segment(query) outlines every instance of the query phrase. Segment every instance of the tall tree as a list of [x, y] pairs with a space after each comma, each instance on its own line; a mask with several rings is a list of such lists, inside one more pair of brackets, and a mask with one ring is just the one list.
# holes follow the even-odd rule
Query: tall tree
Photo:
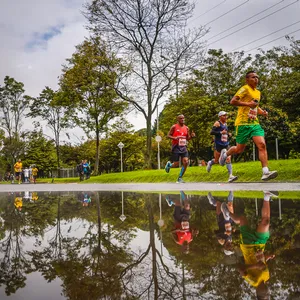
[[114, 89], [117, 76], [116, 70], [120, 64], [120, 60], [116, 59], [113, 53], [109, 52], [104, 42], [98, 38], [86, 40], [81, 44], [76, 47], [76, 51], [68, 61], [68, 65], [64, 66], [60, 83], [62, 90], [66, 93], [67, 97], [64, 103], [69, 109], [68, 114], [71, 119], [86, 132], [89, 138], [93, 132], [96, 138], [96, 154], [94, 170], [94, 174], [98, 174], [100, 147], [100, 134], [106, 131], [108, 123], [117, 116], [121, 115], [126, 107], [126, 103], [117, 96]]
[[29, 102], [29, 97], [24, 95], [24, 85], [22, 82], [18, 82], [13, 78], [6, 76], [4, 80], [4, 85], [2, 88], [0, 85], [0, 112], [1, 116], [0, 121], [0, 125], [6, 132], [10, 138], [17, 137], [21, 129], [22, 123], [22, 118], [24, 114], [26, 108], [28, 108]]
[[67, 109], [61, 104], [62, 102], [60, 98], [63, 97], [63, 93], [58, 91], [58, 92], [53, 91], [50, 87], [45, 87], [38, 98], [31, 98], [30, 111], [27, 116], [36, 118], [40, 118], [44, 121], [46, 121], [47, 125], [53, 133], [57, 156], [57, 164], [58, 170], [60, 167], [60, 135], [63, 129], [66, 128], [68, 123], [66, 118], [63, 117]]
[[22, 118], [29, 104], [29, 97], [24, 94], [24, 84], [15, 80], [16, 79], [6, 76], [4, 80], [4, 86], [0, 86], [0, 125], [4, 130], [7, 136], [4, 142], [5, 149], [7, 150], [7, 159], [11, 165], [11, 169], [13, 169], [13, 166], [16, 160], [23, 150], [23, 143], [21, 140], [21, 136]]
[[151, 165], [151, 130], [152, 116], [155, 112], [159, 102], [166, 93], [173, 87], [178, 87], [178, 78], [200, 62], [203, 49], [201, 39], [207, 31], [202, 27], [191, 30], [187, 28], [187, 21], [191, 16], [194, 8], [194, 4], [184, 0], [127, 0], [115, 1], [95, 0], [86, 5], [86, 17], [90, 23], [90, 29], [95, 33], [105, 37], [113, 49], [118, 50], [119, 55], [126, 60], [130, 66], [130, 72], [119, 78], [116, 87], [117, 94], [136, 108], [145, 117], [147, 132], [147, 142], [146, 161], [149, 168]]

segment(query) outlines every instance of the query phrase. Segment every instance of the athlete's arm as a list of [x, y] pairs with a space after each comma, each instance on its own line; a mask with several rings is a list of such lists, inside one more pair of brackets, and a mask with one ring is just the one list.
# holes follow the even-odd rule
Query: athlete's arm
[[230, 103], [231, 105], [236, 106], [247, 106], [251, 108], [254, 108], [258, 106], [258, 102], [253, 101], [247, 102], [245, 102], [241, 101], [239, 96], [235, 96], [231, 99]]
[[220, 124], [217, 120], [214, 124], [210, 133], [210, 135], [215, 135], [215, 136], [219, 135], [220, 137], [221, 133], [218, 129], [220, 126]]
[[178, 139], [178, 137], [174, 137], [173, 135], [174, 133], [175, 125], [173, 125], [170, 129], [169, 133], [168, 133], [167, 137], [174, 140]]
[[268, 111], [264, 110], [259, 107], [258, 108], [258, 114], [262, 115], [267, 117], [268, 115]]
[[195, 134], [192, 130], [191, 134], [190, 131], [188, 127], [187, 128], [187, 140], [189, 140], [193, 138], [194, 136], [195, 138]]

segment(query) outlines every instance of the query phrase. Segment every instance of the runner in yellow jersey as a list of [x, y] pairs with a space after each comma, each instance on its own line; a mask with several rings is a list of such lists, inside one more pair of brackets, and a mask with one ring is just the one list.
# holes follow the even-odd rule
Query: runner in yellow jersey
[[240, 275], [251, 285], [256, 288], [257, 299], [270, 299], [270, 293], [266, 282], [269, 280], [270, 276], [267, 262], [275, 257], [275, 255], [265, 253], [265, 246], [270, 236], [269, 228], [270, 224], [270, 198], [279, 195], [275, 192], [264, 191], [264, 199], [261, 214], [261, 220], [254, 231], [249, 225], [247, 218], [243, 215], [239, 216], [230, 212], [228, 207], [225, 202], [223, 202], [221, 208], [225, 218], [231, 218], [235, 223], [240, 225], [240, 248], [242, 252], [244, 260], [244, 263], [239, 266]]
[[16, 163], [15, 162], [14, 168], [16, 179], [16, 181], [17, 179], [19, 184], [21, 183], [22, 175], [22, 170], [23, 166], [20, 158]]
[[36, 182], [36, 180], [38, 172], [38, 167], [37, 169], [36, 165], [33, 165], [32, 170], [31, 169], [34, 185]]
[[259, 124], [257, 116], [258, 114], [267, 117], [269, 113], [259, 107], [260, 97], [260, 91], [256, 89], [260, 78], [253, 70], [246, 73], [246, 82], [247, 84], [240, 88], [233, 98], [231, 99], [230, 104], [234, 106], [238, 106], [238, 113], [235, 121], [236, 131], [236, 145], [227, 150], [223, 148], [219, 160], [219, 165], [224, 166], [228, 156], [241, 153], [245, 150], [246, 144], [249, 139], [252, 139], [258, 149], [259, 157], [262, 167], [262, 180], [266, 181], [277, 177], [277, 171], [270, 171], [268, 167], [268, 157], [264, 135], [264, 130]]

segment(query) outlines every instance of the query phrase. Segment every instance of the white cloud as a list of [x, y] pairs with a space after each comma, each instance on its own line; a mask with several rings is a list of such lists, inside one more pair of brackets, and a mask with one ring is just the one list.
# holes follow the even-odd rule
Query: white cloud
[[[84, 0], [25, 0], [1, 0], [0, 23], [1, 44], [0, 51], [0, 85], [6, 75], [10, 76], [24, 83], [27, 95], [37, 96], [46, 85], [57, 90], [58, 77], [61, 73], [61, 68], [66, 59], [71, 56], [75, 49], [75, 45], [81, 43], [88, 34], [84, 26], [86, 21], [82, 14]], [[238, 33], [221, 40], [210, 47], [222, 48], [226, 51], [230, 51], [235, 48], [294, 22], [298, 20], [300, 2], [294, 4], [278, 13], [260, 22], [256, 22], [257, 18], [253, 18], [252, 25]], [[262, 1], [252, 0], [238, 9], [211, 23], [211, 30], [206, 39], [245, 19], [280, 1], [268, 0]], [[194, 17], [191, 23], [192, 27], [207, 23], [225, 12], [244, 2], [243, 0], [228, 1], [200, 17], [196, 18], [222, 1], [214, 2], [209, 0], [197, 1]], [[137, 129], [145, 127], [145, 120], [141, 114], [130, 114], [129, 121], [133, 123]], [[254, 46], [285, 34], [300, 27], [298, 23], [298, 25], [270, 37], [253, 45]], [[295, 1], [288, 0], [259, 16], [262, 16]], [[286, 44], [283, 38], [266, 46], [266, 48], [281, 44]], [[83, 136], [83, 132], [75, 131], [76, 136]], [[217, 37], [220, 38], [234, 30], [231, 30]], [[296, 36], [300, 37], [300, 31]]]

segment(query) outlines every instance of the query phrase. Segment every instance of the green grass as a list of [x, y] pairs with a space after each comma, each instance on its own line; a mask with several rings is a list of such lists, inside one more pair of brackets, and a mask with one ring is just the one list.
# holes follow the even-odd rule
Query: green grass
[[[87, 183], [146, 183], [171, 182], [176, 182], [179, 172], [179, 168], [171, 168], [169, 175], [163, 170], [147, 170], [118, 173], [105, 174], [97, 176], [92, 176], [89, 180], [82, 182], [82, 184]], [[210, 173], [207, 172], [205, 167], [188, 167], [183, 179], [187, 182], [227, 182], [228, 178], [227, 169], [218, 165], [214, 165]], [[300, 182], [300, 159], [291, 159], [287, 160], [269, 161], [269, 166], [270, 170], [277, 170], [279, 175], [276, 179], [272, 180], [272, 182]], [[239, 176], [238, 182], [260, 182], [262, 173], [260, 162], [256, 161], [257, 162], [237, 163], [233, 163], [233, 174]], [[56, 178], [54, 183], [79, 183], [79, 177], [74, 178]], [[46, 182], [51, 182], [51, 179], [47, 180], [38, 180], [41, 181]]]

